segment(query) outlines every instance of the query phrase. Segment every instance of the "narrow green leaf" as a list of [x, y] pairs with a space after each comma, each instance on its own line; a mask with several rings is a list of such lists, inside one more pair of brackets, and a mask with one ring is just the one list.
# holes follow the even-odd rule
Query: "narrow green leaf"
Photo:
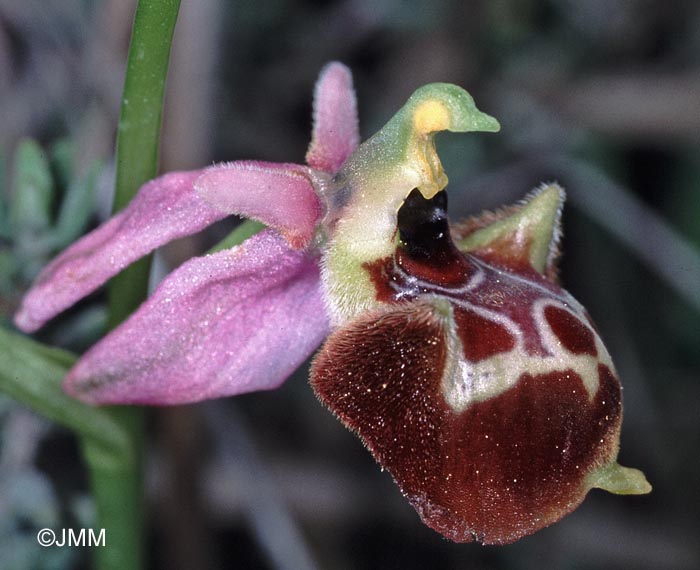
[[9, 213], [9, 220], [13, 233], [20, 236], [24, 239], [31, 239], [46, 232], [50, 228], [51, 216], [51, 207], [53, 196], [53, 184], [48, 160], [44, 152], [36, 142], [30, 139], [25, 139], [18, 145], [13, 166], [13, 185]]
[[0, 299], [3, 297], [9, 297], [15, 293], [14, 281], [17, 271], [17, 264], [15, 256], [11, 251], [0, 246]]
[[92, 164], [86, 174], [79, 180], [73, 180], [69, 182], [60, 208], [52, 237], [53, 241], [59, 249], [68, 245], [82, 234], [86, 227], [93, 209], [96, 186], [101, 166], [98, 162]]
[[68, 187], [73, 177], [73, 166], [75, 150], [73, 145], [69, 139], [63, 138], [53, 143], [50, 149], [50, 163], [55, 181], [60, 188], [64, 189]]
[[2, 148], [0, 148], [0, 239], [4, 239], [9, 240], [11, 233], [9, 224], [8, 205], [9, 192], [6, 186], [7, 182], [6, 159]]
[[130, 455], [127, 435], [108, 409], [88, 406], [66, 395], [61, 388], [62, 380], [71, 364], [75, 361], [75, 356], [66, 351], [45, 346], [25, 336], [0, 328], [0, 353], [3, 357], [0, 361], [0, 391], [20, 402], [44, 416], [74, 431], [78, 435], [98, 448], [125, 459]]

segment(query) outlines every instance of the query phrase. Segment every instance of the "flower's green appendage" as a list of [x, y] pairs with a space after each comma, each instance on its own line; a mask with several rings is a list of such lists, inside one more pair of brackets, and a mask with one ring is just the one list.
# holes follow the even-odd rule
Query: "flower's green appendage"
[[331, 181], [327, 183], [324, 195], [327, 211], [324, 224], [329, 240], [323, 263], [323, 280], [325, 284], [326, 302], [333, 324], [339, 325], [378, 304], [368, 273], [363, 267], [365, 263], [390, 255], [394, 251], [397, 212], [411, 191], [417, 188], [425, 198], [431, 198], [447, 186], [447, 179], [434, 146], [434, 135], [441, 131], [461, 132], [476, 131], [496, 132], [500, 128], [496, 119], [478, 110], [471, 96], [461, 88], [447, 83], [434, 83], [418, 89], [399, 112], [375, 135], [362, 144]]
[[565, 192], [557, 183], [543, 185], [532, 192], [518, 205], [516, 210], [485, 214], [487, 223], [464, 236], [457, 235], [456, 245], [463, 253], [478, 252], [483, 255], [503, 257], [508, 265], [528, 264], [541, 274], [549, 274], [555, 270], [554, 264], [558, 255], [561, 232], [560, 224]]

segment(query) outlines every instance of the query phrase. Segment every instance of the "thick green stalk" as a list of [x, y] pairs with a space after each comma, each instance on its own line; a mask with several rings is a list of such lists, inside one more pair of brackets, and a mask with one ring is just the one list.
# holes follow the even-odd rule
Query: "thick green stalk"
[[[157, 175], [163, 101], [171, 44], [179, 8], [180, 0], [140, 0], [136, 11], [128, 59], [117, 140], [114, 212], [122, 209], [133, 197], [141, 185]], [[96, 566], [101, 570], [138, 570], [144, 566], [143, 451], [144, 414], [142, 408], [122, 407], [110, 410], [128, 436], [132, 453], [127, 456], [116, 456], [95, 445], [88, 439], [83, 440], [84, 455], [90, 469], [90, 476], [99, 519], [106, 532], [106, 546], [96, 551]], [[118, 325], [146, 298], [151, 258], [147, 258], [134, 264], [112, 280], [109, 286], [110, 328]]]

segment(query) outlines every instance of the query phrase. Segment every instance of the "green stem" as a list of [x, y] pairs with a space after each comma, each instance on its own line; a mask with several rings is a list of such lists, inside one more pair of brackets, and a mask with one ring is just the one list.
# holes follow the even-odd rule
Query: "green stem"
[[[116, 184], [113, 208], [115, 212], [126, 206], [136, 193], [140, 186], [157, 175], [159, 146], [163, 101], [171, 43], [180, 4], [180, 0], [140, 0], [137, 7], [128, 59], [116, 147]], [[109, 289], [110, 315], [110, 326], [115, 326], [125, 319], [145, 298], [147, 291], [150, 261], [148, 257], [134, 264], [111, 281]]]
[[225, 249], [229, 249], [240, 244], [247, 239], [259, 232], [267, 226], [257, 221], [248, 219], [243, 222], [239, 225], [229, 234], [222, 240], [210, 249], [207, 253], [214, 253]]
[[143, 448], [143, 414], [140, 408], [109, 408], [110, 412], [125, 434], [129, 444], [127, 453], [116, 452], [112, 449], [97, 445], [92, 438], [81, 438], [81, 445], [84, 459], [89, 467], [89, 477], [97, 513], [96, 531], [105, 529], [105, 546], [95, 549], [95, 567], [100, 570], [116, 570], [120, 569], [139, 570], [144, 567]]
[[[120, 210], [133, 198], [140, 186], [157, 175], [163, 101], [171, 44], [179, 8], [180, 0], [140, 0], [136, 12], [129, 52], [117, 139], [114, 211]], [[143, 448], [144, 414], [142, 408], [122, 407], [109, 410], [128, 436], [132, 453], [125, 455], [111, 454], [87, 439], [83, 440], [83, 453], [90, 469], [91, 483], [100, 521], [106, 532], [106, 547], [96, 550], [96, 566], [101, 570], [138, 570], [144, 566], [143, 497]], [[110, 314], [109, 323], [110, 329], [123, 321], [147, 296], [150, 256], [129, 267], [110, 282], [108, 291]]]

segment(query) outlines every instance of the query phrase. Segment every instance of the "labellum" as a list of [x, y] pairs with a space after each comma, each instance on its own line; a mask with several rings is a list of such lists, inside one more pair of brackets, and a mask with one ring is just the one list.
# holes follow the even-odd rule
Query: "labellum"
[[[353, 220], [351, 209], [359, 212], [355, 236], [360, 254], [337, 237], [329, 244], [324, 261], [326, 301], [337, 326], [312, 365], [311, 383], [319, 399], [361, 439], [380, 464], [389, 471], [424, 523], [455, 542], [509, 543], [549, 525], [576, 508], [593, 486], [624, 494], [646, 493], [651, 489], [641, 472], [616, 464], [622, 415], [620, 386], [612, 360], [586, 310], [556, 282], [556, 268], [563, 190], [554, 184], [541, 187], [520, 204], [495, 213], [488, 213], [450, 229], [447, 219], [446, 179], [432, 145], [432, 134], [439, 130], [497, 130], [490, 124], [485, 128], [454, 129], [454, 120], [442, 121], [439, 107], [426, 110], [425, 99], [408, 103], [402, 113], [430, 169], [420, 183], [407, 188], [408, 179], [383, 180], [388, 210], [382, 213], [394, 220], [393, 233], [372, 242], [376, 206], [368, 207], [374, 192], [352, 182], [377, 152], [359, 150], [333, 181], [336, 187], [329, 201], [330, 219]], [[361, 297], [348, 300], [342, 288], [352, 270], [362, 274]], [[392, 123], [364, 145], [383, 143]], [[350, 243], [348, 225], [333, 231]], [[333, 196], [343, 195], [337, 207], [343, 215], [333, 216]], [[433, 93], [427, 93], [428, 102], [445, 101]], [[408, 151], [403, 156], [408, 164], [415, 160]]]

